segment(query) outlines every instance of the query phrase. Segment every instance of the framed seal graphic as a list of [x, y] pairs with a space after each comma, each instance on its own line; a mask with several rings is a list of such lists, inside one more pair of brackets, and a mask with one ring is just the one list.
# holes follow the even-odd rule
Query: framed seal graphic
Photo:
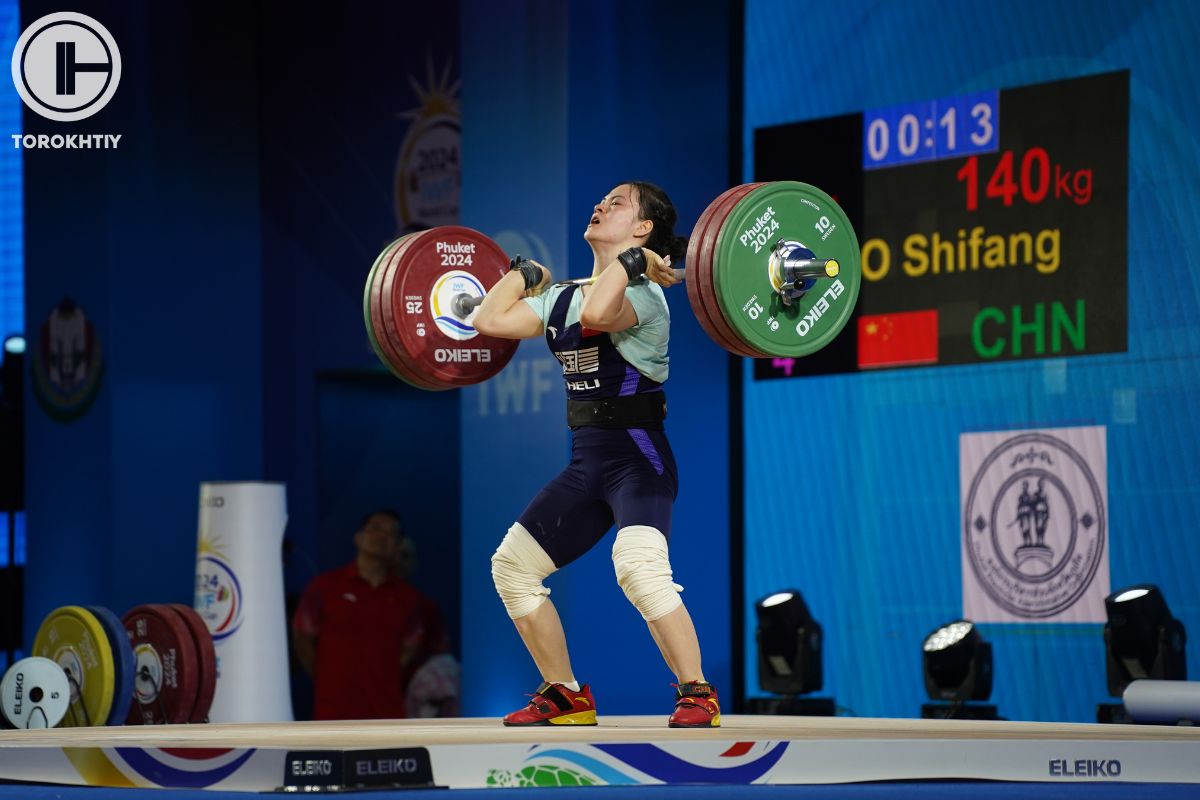
[[962, 525], [964, 616], [979, 621], [1059, 620], [1066, 622], [1104, 621], [1103, 597], [1108, 593], [1106, 440], [1103, 426], [1033, 431], [965, 434], [960, 438], [963, 497]]

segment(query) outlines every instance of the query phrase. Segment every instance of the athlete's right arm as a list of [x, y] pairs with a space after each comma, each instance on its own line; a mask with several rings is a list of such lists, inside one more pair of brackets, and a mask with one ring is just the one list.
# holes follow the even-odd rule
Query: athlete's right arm
[[[523, 339], [541, 336], [544, 331], [542, 320], [523, 300], [525, 293], [524, 277], [519, 271], [513, 270], [506, 275], [489, 291], [476, 311], [473, 323], [476, 330], [485, 335], [510, 339]], [[536, 289], [544, 286], [549, 280], [549, 271], [542, 267], [543, 279]]]

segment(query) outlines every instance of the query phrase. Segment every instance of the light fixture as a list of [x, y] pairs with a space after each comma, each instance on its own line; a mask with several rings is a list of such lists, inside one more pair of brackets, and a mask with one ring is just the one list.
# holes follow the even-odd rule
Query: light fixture
[[1108, 621], [1104, 627], [1107, 687], [1110, 694], [1119, 698], [1132, 681], [1142, 678], [1165, 680], [1186, 680], [1185, 629], [1180, 621], [1171, 616], [1165, 599], [1156, 585], [1141, 584], [1114, 592], [1105, 599], [1105, 607]]
[[823, 684], [822, 651], [823, 637], [822, 628], [812, 616], [799, 591], [793, 589], [774, 593], [757, 602], [755, 608], [758, 621], [756, 632], [759, 683], [763, 690], [784, 695], [797, 695], [820, 690]]
[[988, 700], [992, 689], [993, 664], [991, 644], [984, 640], [973, 621], [960, 619], [941, 626], [926, 636], [923, 645], [923, 672], [927, 694], [931, 700], [959, 703], [974, 700]]

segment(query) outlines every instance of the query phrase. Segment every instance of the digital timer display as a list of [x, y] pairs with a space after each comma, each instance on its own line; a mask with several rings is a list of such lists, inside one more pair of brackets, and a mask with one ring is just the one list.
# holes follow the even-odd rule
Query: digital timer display
[[820, 186], [839, 201], [854, 226], [861, 249], [862, 287], [854, 317], [837, 339], [821, 351], [801, 359], [758, 359], [754, 366], [755, 378], [793, 377], [873, 369], [962, 364], [1126, 351], [1127, 347], [1129, 72], [1123, 71], [1040, 84], [976, 93], [755, 130], [755, 180], [795, 179]]
[[999, 139], [999, 91], [993, 90], [938, 100], [900, 105], [864, 112], [863, 135], [863, 168], [870, 169], [996, 151]]

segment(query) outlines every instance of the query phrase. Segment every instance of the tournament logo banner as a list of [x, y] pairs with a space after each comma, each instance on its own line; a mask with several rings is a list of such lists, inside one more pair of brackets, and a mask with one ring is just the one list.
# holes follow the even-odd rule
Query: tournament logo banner
[[104, 362], [99, 338], [93, 324], [82, 307], [69, 298], [64, 298], [50, 313], [41, 326], [33, 347], [31, 367], [34, 393], [40, 405], [51, 418], [63, 422], [75, 420], [87, 412], [98, 394], [104, 370]]
[[461, 122], [457, 95], [459, 82], [451, 77], [452, 64], [448, 62], [440, 74], [436, 74], [431, 56], [427, 61], [424, 86], [410, 73], [408, 80], [420, 103], [419, 107], [399, 115], [412, 121], [400, 149], [394, 177], [394, 200], [398, 231], [408, 233], [442, 225], [456, 224], [459, 220], [459, 204], [461, 184]]
[[963, 587], [963, 617], [978, 622], [1105, 622], [1104, 598], [1109, 594], [1106, 427], [1084, 427], [961, 434], [960, 438], [961, 544]]

